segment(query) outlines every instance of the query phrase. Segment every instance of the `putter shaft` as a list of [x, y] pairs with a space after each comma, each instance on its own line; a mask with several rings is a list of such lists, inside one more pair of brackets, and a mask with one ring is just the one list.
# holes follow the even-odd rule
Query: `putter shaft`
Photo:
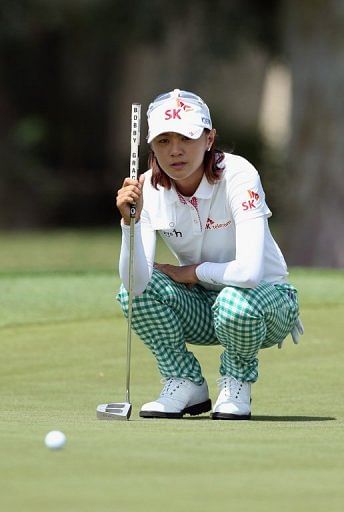
[[[132, 408], [130, 401], [130, 385], [131, 363], [131, 342], [132, 320], [132, 309], [134, 282], [134, 247], [135, 231], [136, 204], [130, 205], [130, 231], [129, 262], [128, 302], [127, 335], [127, 346], [126, 369], [126, 399], [124, 403], [117, 402], [97, 405], [97, 418], [103, 420], [129, 420]], [[139, 155], [140, 131], [141, 105], [133, 102], [131, 114], [131, 144], [130, 167], [130, 178], [137, 180], [138, 175]]]

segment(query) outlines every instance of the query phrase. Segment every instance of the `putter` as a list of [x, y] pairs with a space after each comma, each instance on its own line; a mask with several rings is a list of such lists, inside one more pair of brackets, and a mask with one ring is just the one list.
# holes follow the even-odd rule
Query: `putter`
[[[126, 378], [126, 394], [124, 402], [116, 402], [98, 405], [97, 410], [97, 418], [101, 420], [129, 420], [131, 414], [132, 408], [130, 401], [130, 383], [131, 361], [131, 338], [133, 286], [134, 246], [134, 234], [136, 210], [136, 204], [132, 204], [130, 208], [130, 234], [129, 257], [129, 285], [128, 296], [127, 341]], [[136, 180], [138, 173], [139, 155], [140, 133], [141, 105], [133, 102], [131, 114], [131, 146], [130, 169], [130, 178]]]

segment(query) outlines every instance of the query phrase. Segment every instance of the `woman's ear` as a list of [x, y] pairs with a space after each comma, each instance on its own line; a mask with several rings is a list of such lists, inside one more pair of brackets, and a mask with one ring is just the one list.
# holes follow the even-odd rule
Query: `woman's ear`
[[216, 128], [215, 130], [214, 128], [210, 130], [207, 137], [208, 147], [209, 149], [212, 146], [215, 140], [216, 134]]

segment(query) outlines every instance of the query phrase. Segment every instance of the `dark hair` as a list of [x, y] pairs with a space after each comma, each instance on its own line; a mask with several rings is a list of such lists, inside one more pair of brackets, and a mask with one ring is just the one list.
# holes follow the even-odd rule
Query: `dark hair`
[[[222, 168], [220, 165], [224, 158], [224, 154], [222, 150], [215, 148], [214, 143], [210, 150], [205, 152], [203, 161], [204, 165], [204, 172], [209, 183], [213, 184], [221, 179]], [[171, 179], [161, 168], [152, 149], [150, 151], [148, 157], [148, 167], [152, 169], [151, 185], [157, 189], [159, 185], [170, 190], [171, 186]], [[208, 132], [210, 130], [204, 130]]]

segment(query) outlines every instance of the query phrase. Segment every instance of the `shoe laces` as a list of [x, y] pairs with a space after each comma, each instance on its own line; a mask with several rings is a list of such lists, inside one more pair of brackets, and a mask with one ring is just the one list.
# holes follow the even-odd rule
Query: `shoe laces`
[[185, 382], [186, 384], [186, 380], [187, 379], [170, 377], [171, 378], [162, 379], [161, 381], [164, 385], [164, 387], [161, 392], [160, 396], [172, 396]]
[[242, 381], [240, 381], [233, 377], [227, 376], [223, 376], [217, 380], [217, 383], [221, 392], [224, 392], [225, 397], [227, 398], [231, 397], [237, 399], [239, 398], [240, 394], [241, 391], [244, 384]]

